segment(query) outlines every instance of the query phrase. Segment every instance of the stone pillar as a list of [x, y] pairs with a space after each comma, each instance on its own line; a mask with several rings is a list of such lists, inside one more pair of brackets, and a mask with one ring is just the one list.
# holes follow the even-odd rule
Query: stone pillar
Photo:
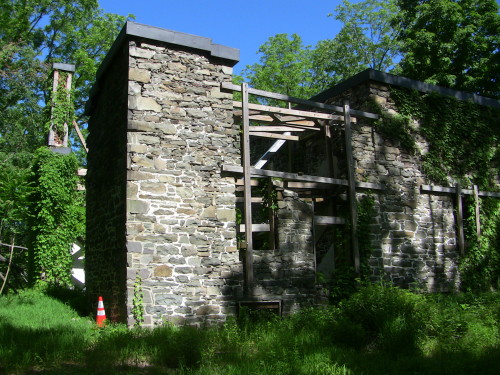
[[[235, 296], [241, 288], [241, 269], [236, 246], [235, 209], [235, 178], [220, 176], [222, 163], [240, 165], [239, 130], [233, 123], [232, 95], [220, 91], [220, 82], [232, 82], [232, 65], [237, 62], [238, 50], [214, 44], [208, 39], [128, 22], [102, 67], [90, 106], [92, 143], [89, 158], [90, 189], [89, 246], [87, 251], [91, 259], [87, 272], [91, 274], [91, 295], [100, 290], [116, 288], [121, 296], [116, 298], [118, 319], [134, 323], [132, 311], [136, 275], [140, 276], [142, 286], [145, 325], [149, 326], [167, 321], [199, 325], [222, 321], [235, 310]], [[105, 267], [120, 276], [106, 282], [94, 273]], [[106, 265], [99, 263], [97, 253], [104, 255]]]

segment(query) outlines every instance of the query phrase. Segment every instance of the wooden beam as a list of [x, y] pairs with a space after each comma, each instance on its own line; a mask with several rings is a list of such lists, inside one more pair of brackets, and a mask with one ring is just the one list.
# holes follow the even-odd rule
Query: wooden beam
[[[421, 192], [432, 193], [441, 193], [456, 194], [456, 187], [448, 187], [428, 185], [421, 185]], [[500, 198], [500, 192], [478, 191], [478, 196], [483, 197], [493, 197]], [[462, 195], [470, 195], [474, 194], [474, 189], [462, 189]]]
[[325, 216], [315, 216], [314, 219], [314, 224], [317, 225], [333, 225], [344, 224], [346, 223], [345, 219], [341, 217]]
[[73, 125], [77, 134], [82, 145], [82, 146], [88, 155], [88, 151], [89, 151], [82, 133], [78, 125], [74, 119], [73, 121]]
[[249, 135], [254, 136], [266, 138], [280, 139], [294, 141], [298, 141], [299, 137], [298, 136], [282, 134], [278, 134], [263, 132], [250, 132]]
[[[250, 88], [248, 90], [249, 94], [255, 95], [272, 99], [275, 99], [297, 104], [306, 106], [314, 108], [318, 108], [332, 112], [336, 112], [343, 113], [343, 108], [338, 106], [331, 105], [303, 99], [293, 97], [286, 95], [271, 92]], [[375, 114], [357, 110], [352, 110], [352, 115], [359, 116], [378, 120], [379, 116]], [[226, 90], [241, 91], [241, 87], [240, 87], [229, 82], [221, 82], [221, 89]]]
[[[268, 106], [258, 104], [248, 103], [249, 109], [259, 110], [263, 112], [287, 115], [293, 115], [302, 118], [333, 120], [338, 120], [340, 116], [330, 114], [315, 112], [310, 112], [301, 110], [297, 110], [284, 108]], [[233, 106], [238, 108], [242, 106], [242, 102], [237, 101], [233, 101]]]
[[[270, 225], [268, 224], [252, 224], [250, 229], [250, 226], [249, 229], [252, 232], [268, 232], [270, 229]], [[239, 232], [245, 232], [246, 234], [247, 228], [245, 224], [240, 224], [239, 228]]]
[[244, 213], [245, 223], [248, 224], [245, 228], [245, 240], [246, 244], [244, 269], [245, 285], [245, 295], [251, 296], [254, 282], [253, 259], [252, 219], [251, 189], [250, 158], [250, 136], [249, 131], [250, 119], [249, 121], [248, 85], [244, 82], [241, 86], [242, 98], [243, 131], [242, 136], [242, 156], [243, 167], [242, 165], [244, 180]]
[[[321, 184], [332, 185], [348, 186], [348, 180], [317, 176], [307, 175], [269, 170], [259, 169], [251, 167], [250, 169], [252, 177], [256, 178], [261, 176], [281, 178], [286, 180], [304, 182], [309, 182]], [[380, 184], [361, 182], [356, 183], [356, 187], [364, 189], [381, 190], [385, 190], [385, 186]], [[224, 164], [222, 167], [222, 171], [224, 172], [241, 174], [243, 171], [242, 167], [238, 166]], [[326, 188], [318, 185], [316, 188]], [[299, 189], [302, 186], [297, 185]]]
[[[252, 203], [261, 203], [263, 202], [263, 198], [261, 197], [252, 197], [251, 200]], [[245, 202], [244, 197], [236, 197], [236, 202], [239, 203], [243, 203]]]
[[357, 221], [358, 217], [357, 210], [357, 201], [355, 187], [355, 172], [352, 145], [352, 140], [350, 116], [350, 110], [348, 102], [345, 100], [344, 107], [344, 113], [345, 123], [344, 127], [345, 131], [345, 139], [348, 185], [348, 196], [350, 216], [350, 224], [351, 246], [353, 257], [355, 273], [360, 274], [360, 263], [359, 244], [357, 230]]
[[457, 225], [457, 237], [459, 250], [461, 255], [465, 255], [465, 240], [464, 236], [463, 217], [462, 194], [462, 192], [460, 184], [456, 184], [456, 209], [457, 213], [456, 217]]
[[[281, 126], [250, 126], [249, 129], [252, 133], [252, 131], [263, 132], [287, 132], [285, 131], [294, 132], [303, 132], [307, 130], [314, 130], [301, 127]], [[320, 130], [318, 129], [313, 129], [316, 130]]]
[[478, 186], [474, 184], [473, 189], [474, 193], [475, 211], [476, 232], [477, 238], [479, 240], [481, 236], [480, 217], [480, 204], [479, 197], [478, 192], [479, 194]]

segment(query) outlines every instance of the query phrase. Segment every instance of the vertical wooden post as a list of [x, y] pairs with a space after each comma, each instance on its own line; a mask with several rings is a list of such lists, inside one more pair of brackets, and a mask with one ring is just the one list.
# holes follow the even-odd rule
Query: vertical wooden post
[[457, 237], [459, 250], [461, 255], [464, 255], [465, 251], [465, 243], [463, 223], [463, 217], [462, 194], [462, 189], [459, 183], [456, 186], [456, 195], [457, 217], [457, 232], [458, 230]]
[[242, 114], [243, 130], [242, 135], [243, 167], [244, 189], [244, 206], [245, 228], [245, 238], [246, 244], [244, 269], [245, 281], [245, 294], [250, 296], [254, 282], [253, 263], [253, 250], [252, 227], [252, 210], [251, 195], [250, 152], [249, 116], [248, 99], [248, 86], [246, 83], [242, 83], [241, 87], [242, 97]]
[[[271, 206], [269, 209], [268, 207], [269, 222], [270, 228], [268, 234], [269, 248], [270, 250], [274, 250], [276, 248], [275, 221], [274, 209]], [[273, 191], [274, 190], [273, 181], [271, 177], [268, 178], [267, 191], [268, 197], [272, 197]]]
[[348, 187], [348, 192], [350, 216], [351, 249], [353, 257], [354, 267], [356, 274], [360, 274], [360, 264], [359, 243], [357, 235], [357, 203], [355, 187], [355, 179], [354, 162], [352, 146], [352, 134], [351, 129], [350, 108], [347, 99], [344, 103], [345, 142], [347, 167]]
[[474, 184], [473, 188], [474, 192], [475, 209], [475, 213], [476, 229], [477, 239], [479, 240], [481, 236], [480, 217], [480, 206], [478, 186]]

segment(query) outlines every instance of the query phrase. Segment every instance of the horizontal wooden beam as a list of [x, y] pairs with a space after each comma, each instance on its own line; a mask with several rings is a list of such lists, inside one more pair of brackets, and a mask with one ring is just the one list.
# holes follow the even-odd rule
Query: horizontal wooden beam
[[252, 136], [254, 136], [266, 138], [280, 139], [294, 141], [299, 141], [300, 137], [292, 135], [279, 134], [264, 132], [252, 132], [252, 131], [248, 133]]
[[333, 225], [344, 224], [346, 223], [345, 218], [340, 217], [326, 216], [314, 216], [314, 223], [317, 225]]
[[[268, 224], [252, 224], [252, 232], [269, 232], [270, 230], [270, 225]], [[239, 227], [239, 232], [245, 232], [245, 224], [240, 224]]]
[[[343, 107], [326, 104], [308, 100], [293, 97], [286, 95], [270, 92], [265, 91], [252, 88], [248, 88], [248, 93], [250, 94], [259, 96], [271, 99], [275, 99], [297, 104], [303, 105], [314, 108], [318, 108], [332, 112], [336, 112], [343, 113]], [[351, 110], [351, 115], [374, 119], [378, 119], [380, 117], [375, 114], [357, 110]], [[223, 82], [220, 87], [224, 90], [241, 91], [241, 86], [235, 85], [229, 82]]]
[[263, 132], [287, 132], [285, 131], [294, 132], [303, 132], [307, 130], [320, 130], [315, 128], [314, 129], [310, 129], [302, 127], [295, 127], [278, 125], [276, 126], [268, 126], [262, 125], [264, 126], [249, 126], [249, 129], [252, 133], [252, 131]]
[[[313, 112], [276, 107], [269, 106], [257, 104], [249, 103], [249, 109], [256, 110], [267, 113], [272, 113], [286, 115], [291, 115], [299, 117], [297, 120], [300, 120], [300, 118], [308, 119], [315, 119], [334, 120], [343, 121], [343, 116], [317, 112]], [[233, 106], [238, 108], [242, 108], [242, 102], [233, 101]]]
[[[261, 176], [281, 178], [286, 180], [308, 182], [313, 182], [332, 185], [348, 186], [348, 181], [343, 179], [338, 179], [327, 177], [315, 176], [284, 172], [259, 169], [251, 167], [249, 173], [255, 177]], [[370, 183], [363, 182], [365, 183], [356, 183], [356, 187], [367, 189], [380, 190], [385, 190], [385, 185]], [[222, 167], [223, 172], [242, 174], [243, 172], [243, 167], [239, 166], [223, 164]]]
[[[252, 203], [261, 203], [263, 202], [263, 198], [261, 197], [252, 197], [251, 200]], [[236, 197], [236, 202], [239, 203], [244, 203], [244, 197]]]
[[[421, 185], [421, 192], [428, 193], [437, 193], [456, 194], [457, 190], [456, 187], [448, 187], [428, 185]], [[489, 197], [493, 197], [500, 198], [500, 192], [479, 191], [477, 196]], [[465, 195], [473, 195], [475, 190], [471, 189], [461, 189], [461, 193]]]

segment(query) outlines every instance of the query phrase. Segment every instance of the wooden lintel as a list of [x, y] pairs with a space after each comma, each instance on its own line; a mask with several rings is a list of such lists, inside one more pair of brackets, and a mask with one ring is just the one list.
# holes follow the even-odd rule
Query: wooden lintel
[[[268, 224], [252, 224], [251, 229], [251, 231], [252, 233], [257, 232], [268, 232], [270, 229], [270, 225]], [[239, 227], [239, 232], [246, 232], [246, 225], [244, 224], [240, 224]]]
[[325, 216], [316, 216], [315, 215], [314, 220], [315, 225], [336, 225], [343, 224], [347, 223], [345, 219], [341, 217]]
[[299, 136], [281, 134], [277, 134], [265, 132], [250, 132], [249, 134], [252, 136], [262, 137], [267, 138], [280, 139], [294, 141], [299, 141]]

